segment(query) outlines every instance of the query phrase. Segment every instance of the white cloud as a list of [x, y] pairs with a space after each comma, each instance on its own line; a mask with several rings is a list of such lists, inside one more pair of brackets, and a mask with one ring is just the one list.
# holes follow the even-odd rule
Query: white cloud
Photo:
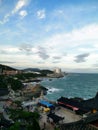
[[[26, 53], [25, 53], [20, 50], [19, 49], [19, 48], [11, 46], [2, 46], [0, 49], [0, 62], [4, 63], [4, 62], [6, 63], [5, 64], [9, 65], [11, 64], [10, 61], [13, 61], [14, 65], [13, 63], [13, 66], [22, 67], [28, 67], [26, 66], [30, 67], [28, 66], [38, 67], [36, 66], [41, 67], [40, 64], [36, 63], [39, 62], [37, 61], [42, 62], [42, 59], [47, 59], [48, 57], [49, 56], [45, 53], [44, 55], [44, 52], [41, 51], [44, 50], [43, 48], [39, 47], [31, 48], [32, 51], [35, 51], [31, 53], [33, 53], [34, 54], [29, 55], [31, 56], [26, 55]], [[8, 62], [5, 62], [6, 60], [7, 58], [8, 60]], [[41, 62], [42, 66], [43, 66], [43, 65]], [[35, 52], [35, 55], [34, 53]]]
[[40, 10], [38, 10], [37, 13], [37, 17], [40, 19], [44, 19], [46, 17], [46, 13], [44, 9]]
[[98, 42], [93, 45], [96, 49], [98, 49]]
[[[16, 53], [14, 56], [14, 62], [16, 58], [17, 63], [18, 61], [22, 61], [26, 63], [23, 65], [32, 65], [32, 61], [34, 61], [34, 66], [40, 66], [52, 67], [56, 65], [63, 68], [78, 68], [79, 70], [79, 67], [82, 68], [88, 68], [92, 67], [92, 63], [94, 64], [96, 63], [96, 59], [98, 59], [98, 55], [97, 53], [98, 45], [97, 45], [98, 41], [97, 35], [98, 33], [98, 25], [96, 24], [92, 24], [94, 25], [89, 25], [81, 28], [79, 29], [72, 30], [72, 31], [67, 33], [63, 33], [53, 34], [53, 36], [47, 38], [40, 42], [39, 47], [37, 43], [36, 47], [31, 44], [26, 44], [20, 47], [21, 51], [19, 49], [12, 47], [6, 47], [5, 50], [3, 46], [3, 51], [1, 51], [3, 56], [1, 56], [0, 56], [1, 58], [6, 56], [6, 53], [7, 51], [7, 55], [9, 53], [7, 56], [7, 58], [12, 60], [13, 58], [13, 57], [12, 53]], [[85, 61], [86, 62], [80, 63], [80, 66], [79, 65], [78, 63], [74, 62], [75, 56], [78, 55], [82, 54], [84, 53], [88, 53], [90, 54]], [[28, 56], [27, 57], [26, 52], [30, 52], [30, 56]], [[56, 60], [54, 61], [57, 63], [53, 63], [54, 59], [55, 58], [61, 60]], [[47, 61], [47, 62], [39, 64], [37, 64], [43, 61]], [[63, 56], [61, 56], [65, 53], [67, 53], [67, 55]], [[21, 64], [19, 62], [19, 66], [20, 65], [22, 66], [22, 62]], [[60, 56], [63, 57], [60, 59], [60, 57]], [[95, 48], [97, 47], [97, 49]], [[0, 49], [2, 49], [1, 47]], [[95, 51], [96, 49], [96, 53]], [[1, 55], [1, 52], [0, 54]], [[2, 60], [3, 62], [3, 59]]]
[[72, 30], [72, 31], [68, 33], [64, 33], [52, 34], [54, 35], [50, 37], [52, 38], [47, 38], [46, 41], [46, 46], [49, 46], [55, 49], [56, 50], [60, 50], [61, 48], [62, 52], [65, 48], [65, 52], [67, 50], [68, 52], [68, 49], [74, 49], [76, 50], [82, 47], [83, 48], [88, 47], [85, 45], [88, 45], [89, 49], [92, 45], [93, 47], [93, 43], [97, 43], [98, 41], [98, 26], [97, 24], [93, 24], [91, 25], [90, 25], [83, 27], [79, 29]]
[[21, 9], [28, 4], [28, 0], [18, 0], [18, 1], [15, 7], [12, 11], [12, 14], [15, 14], [16, 13]]
[[62, 10], [57, 10], [57, 13], [62, 14], [65, 12]]
[[16, 54], [20, 52], [20, 51], [17, 47], [9, 46], [1, 46], [0, 48], [0, 52], [1, 54], [5, 54], [9, 55], [12, 54], [10, 55], [15, 54]]
[[[95, 63], [95, 60], [97, 56], [97, 49], [95, 48], [97, 46], [98, 40], [97, 33], [98, 35], [98, 26], [97, 24], [93, 24], [91, 25], [85, 26], [81, 28], [70, 31], [72, 32], [65, 33], [67, 32], [61, 33], [57, 33], [52, 35], [52, 36], [45, 39], [44, 38], [44, 42], [42, 42], [41, 46], [45, 46], [49, 49], [47, 49], [47, 53], [48, 53], [50, 57], [48, 60], [49, 65], [53, 63], [53, 59], [50, 58], [54, 56], [56, 55], [54, 54], [58, 54], [58, 56], [64, 55], [63, 54], [63, 53], [67, 52], [67, 55], [62, 57], [61, 61], [60, 59], [61, 65], [59, 62], [59, 66], [64, 67], [75, 68], [79, 68], [79, 67], [78, 63], [75, 63], [74, 60], [75, 56], [78, 55], [85, 53], [89, 53], [90, 54], [88, 58], [87, 56], [87, 60], [84, 60], [86, 61], [82, 63], [81, 61], [80, 66], [81, 69], [81, 64], [83, 68], [87, 67], [86, 68], [91, 66], [91, 63]], [[92, 53], [94, 53], [96, 50], [95, 55], [93, 54], [93, 59], [92, 57]], [[95, 46], [94, 45], [95, 43]]]
[[0, 24], [4, 24], [9, 21], [9, 17], [11, 16], [9, 12], [8, 14], [5, 15], [3, 19], [3, 20], [0, 21]]
[[[14, 15], [14, 14], [19, 13], [20, 16], [23, 18], [24, 17], [27, 15], [27, 11], [25, 10], [20, 11], [23, 7], [27, 6], [30, 3], [30, 0], [18, 0], [18, 2], [16, 3], [16, 5], [15, 5], [14, 9], [11, 12], [8, 13], [4, 16], [3, 20], [0, 21], [0, 24], [4, 24], [9, 21], [9, 18]], [[20, 11], [20, 12], [19, 12]]]
[[98, 57], [98, 54], [94, 53], [90, 54], [90, 56], [88, 58], [88, 62], [92, 64], [97, 62], [98, 60], [97, 61]]
[[98, 35], [97, 37], [98, 31], [98, 25], [97, 24], [94, 24], [86, 26], [79, 30], [73, 30], [71, 34], [73, 36], [72, 40], [76, 41], [75, 40], [81, 41], [82, 39], [82, 41], [85, 40], [98, 40]]
[[23, 10], [19, 12], [19, 15], [22, 17], [20, 18], [24, 18], [27, 14], [27, 11], [25, 10]]

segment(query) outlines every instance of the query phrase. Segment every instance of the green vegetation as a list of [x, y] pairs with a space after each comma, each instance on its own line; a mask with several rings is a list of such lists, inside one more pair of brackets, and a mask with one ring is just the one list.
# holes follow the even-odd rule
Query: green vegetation
[[14, 103], [18, 106], [16, 107], [21, 107], [21, 101], [15, 100], [17, 101], [12, 102]]
[[34, 78], [40, 77], [41, 75], [40, 74], [28, 73], [21, 73], [23, 74], [19, 74], [15, 75], [15, 77], [21, 80], [29, 79]]
[[7, 82], [5, 76], [1, 75], [0, 76], [0, 88], [7, 88]]
[[[33, 80], [37, 80], [35, 79], [41, 77], [46, 77], [48, 73], [49, 74], [54, 73], [52, 71], [48, 70], [38, 70], [38, 73], [22, 73], [13, 75], [0, 75], [0, 88], [3, 89], [1, 88], [6, 89], [8, 89], [8, 85], [11, 86], [11, 87], [14, 91], [19, 90], [22, 88], [23, 88], [23, 86], [22, 82], [28, 82]], [[9, 71], [13, 70], [11, 71], [15, 70], [15, 71], [17, 70], [8, 66], [2, 65], [0, 65], [1, 74], [2, 74], [2, 71], [5, 70], [11, 70]]]
[[22, 88], [23, 86], [23, 84], [18, 80], [14, 79], [14, 78], [2, 75], [0, 75], [0, 88], [7, 88], [9, 84], [13, 90], [18, 90]]
[[8, 84], [10, 84], [12, 89], [14, 90], [18, 90], [22, 88], [23, 86], [23, 85], [19, 80], [11, 78], [8, 78], [7, 81]]
[[53, 72], [54, 71], [46, 70], [40, 70], [41, 75], [43, 76], [47, 76], [47, 74], [52, 74]]
[[7, 130], [20, 130], [21, 128], [21, 123], [20, 122], [16, 122]]
[[30, 112], [21, 110], [17, 109], [19, 110], [9, 109], [10, 114], [11, 116], [10, 117], [15, 123], [7, 130], [20, 130], [22, 126], [22, 129], [24, 126], [24, 130], [40, 130], [40, 126], [39, 125], [38, 120], [40, 116], [37, 112]]
[[60, 129], [56, 127], [56, 128], [53, 129], [55, 130], [60, 130]]
[[47, 76], [47, 74], [54, 73], [52, 71], [48, 70], [41, 70], [40, 69], [39, 74], [35, 73], [24, 73], [15, 75], [15, 77], [21, 80], [30, 79], [32, 78], [43, 77]]
[[9, 117], [15, 121], [19, 119], [24, 119], [30, 121], [27, 119], [38, 118], [39, 118], [39, 116], [37, 112], [34, 113], [26, 111], [21, 110], [17, 109], [19, 110], [9, 109], [11, 116]]

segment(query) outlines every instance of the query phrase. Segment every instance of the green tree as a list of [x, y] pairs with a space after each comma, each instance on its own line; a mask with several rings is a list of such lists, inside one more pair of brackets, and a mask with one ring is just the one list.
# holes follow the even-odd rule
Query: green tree
[[19, 122], [14, 122], [16, 123], [12, 125], [8, 130], [20, 130], [20, 127], [21, 123]]
[[[16, 110], [10, 109], [10, 114], [11, 114], [10, 118], [14, 120], [14, 122], [16, 122], [11, 128], [13, 128], [13, 129], [10, 130], [13, 130], [14, 129], [15, 126], [15, 129], [16, 130], [16, 128], [20, 127], [21, 124], [21, 127], [24, 123], [26, 130], [32, 130], [30, 129], [35, 130], [40, 130], [40, 128], [39, 124], [37, 120], [39, 119], [39, 113], [35, 112], [31, 112], [20, 110]], [[17, 122], [17, 121], [19, 121], [19, 125]], [[18, 128], [17, 130], [19, 130]]]
[[23, 84], [18, 80], [16, 80], [12, 78], [8, 78], [7, 80], [8, 84], [10, 84], [12, 89], [14, 90], [18, 90], [22, 88], [23, 86]]

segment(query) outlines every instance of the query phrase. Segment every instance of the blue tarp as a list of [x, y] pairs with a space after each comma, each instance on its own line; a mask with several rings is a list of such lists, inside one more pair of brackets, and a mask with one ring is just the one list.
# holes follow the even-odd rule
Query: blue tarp
[[40, 100], [39, 103], [45, 106], [49, 107], [53, 107], [54, 105], [49, 103], [49, 102], [42, 100]]

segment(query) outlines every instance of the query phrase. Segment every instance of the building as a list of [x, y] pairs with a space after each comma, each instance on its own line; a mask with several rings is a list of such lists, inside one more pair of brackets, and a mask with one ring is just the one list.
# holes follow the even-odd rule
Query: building
[[63, 107], [67, 108], [76, 112], [77, 114], [82, 115], [88, 113], [94, 113], [98, 112], [98, 92], [95, 97], [87, 100], [84, 100], [80, 99], [82, 100], [74, 98], [69, 98], [61, 97], [57, 100], [59, 105]]
[[61, 124], [60, 126], [60, 130], [98, 130], [98, 112], [96, 113], [91, 115], [78, 121], [69, 123]]
[[0, 88], [0, 96], [8, 95], [9, 92], [7, 88]]
[[2, 68], [0, 68], [0, 75], [2, 75]]
[[22, 72], [19, 70], [3, 70], [2, 74], [5, 75], [11, 75], [20, 74]]
[[47, 76], [53, 78], [57, 78], [64, 77], [64, 73], [62, 72], [60, 68], [55, 68], [53, 72], [55, 73], [51, 74], [47, 74]]
[[56, 68], [55, 70], [54, 68], [54, 74], [61, 74], [62, 73], [60, 68]]

